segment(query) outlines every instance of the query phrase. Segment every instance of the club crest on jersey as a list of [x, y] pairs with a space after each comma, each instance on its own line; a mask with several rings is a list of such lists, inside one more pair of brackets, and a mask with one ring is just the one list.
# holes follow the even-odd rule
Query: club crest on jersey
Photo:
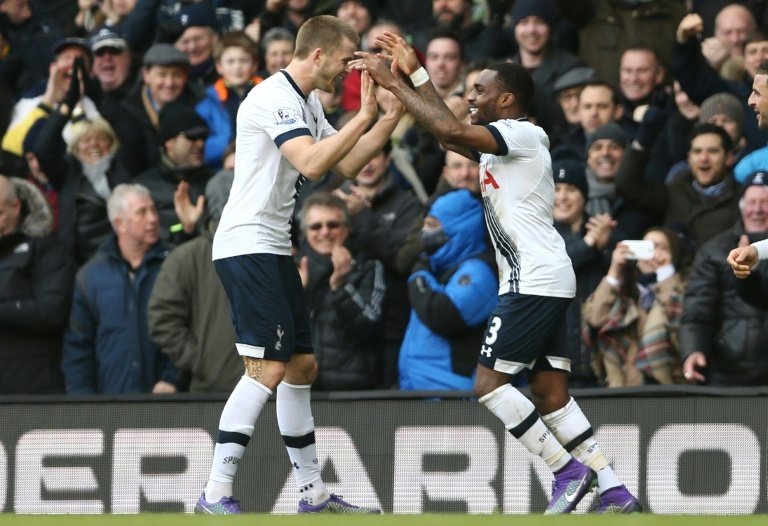
[[297, 122], [298, 116], [294, 110], [290, 109], [283, 108], [279, 108], [273, 112], [273, 116], [275, 120], [275, 125], [288, 125], [293, 124]]

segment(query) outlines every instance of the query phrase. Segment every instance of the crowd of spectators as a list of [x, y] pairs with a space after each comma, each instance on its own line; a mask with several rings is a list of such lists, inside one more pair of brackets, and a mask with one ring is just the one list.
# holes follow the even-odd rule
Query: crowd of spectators
[[[226, 296], [211, 263], [211, 241], [233, 182], [237, 109], [252, 87], [289, 64], [298, 27], [314, 14], [335, 14], [360, 33], [362, 49], [375, 52], [375, 36], [385, 30], [403, 35], [413, 44], [439, 95], [460, 120], [468, 117], [474, 77], [494, 60], [516, 61], [529, 70], [537, 87], [530, 118], [549, 134], [556, 194], [554, 216], [577, 275], [578, 290], [568, 318], [573, 385], [578, 387], [689, 383], [723, 386], [768, 385], [768, 314], [762, 301], [747, 300], [725, 260], [730, 248], [768, 238], [768, 101], [768, 16], [765, 2], [717, 0], [89, 0], [60, 2], [1, 0], [0, 5], [0, 331], [0, 394], [229, 392], [241, 374]], [[486, 319], [495, 302], [498, 279], [484, 225], [478, 163], [448, 152], [406, 113], [383, 150], [350, 182], [331, 173], [303, 187], [292, 228], [296, 259], [305, 289], [316, 355], [322, 372], [314, 388], [326, 390], [401, 389], [470, 389]], [[329, 121], [339, 129], [360, 109], [360, 73], [352, 71], [320, 98]], [[624, 240], [646, 240], [653, 245], [653, 255], [638, 259]], [[378, 89], [381, 108], [392, 94]]]

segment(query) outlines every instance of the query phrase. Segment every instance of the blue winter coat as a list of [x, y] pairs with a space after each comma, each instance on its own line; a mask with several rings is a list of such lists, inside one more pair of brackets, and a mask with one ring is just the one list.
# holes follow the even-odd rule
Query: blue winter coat
[[485, 238], [485, 227], [481, 202], [465, 189], [447, 194], [436, 200], [428, 214], [440, 220], [444, 233], [450, 238], [442, 247], [429, 257], [430, 270], [417, 270], [409, 279], [409, 298], [412, 306], [410, 318], [399, 356], [400, 389], [441, 390], [450, 389], [471, 390], [477, 357], [487, 319], [497, 302], [498, 280]]
[[[205, 142], [204, 153], [204, 161], [207, 166], [217, 169], [222, 167], [223, 157], [228, 145], [235, 137], [235, 124], [237, 111], [241, 102], [251, 89], [247, 88], [241, 98], [235, 91], [226, 87], [221, 78], [218, 81], [206, 89], [204, 98], [196, 105], [196, 112], [206, 122], [209, 128], [209, 135]], [[261, 81], [261, 77], [256, 77], [252, 80], [253, 86]]]
[[78, 272], [69, 324], [65, 334], [62, 365], [65, 377], [66, 391], [71, 394], [101, 393], [108, 394], [149, 392], [160, 379], [175, 385], [177, 376], [175, 368], [150, 340], [147, 325], [147, 307], [151, 291], [167, 251], [159, 242], [147, 252], [133, 279], [130, 276], [128, 263], [122, 258], [117, 245], [117, 237], [113, 234]]

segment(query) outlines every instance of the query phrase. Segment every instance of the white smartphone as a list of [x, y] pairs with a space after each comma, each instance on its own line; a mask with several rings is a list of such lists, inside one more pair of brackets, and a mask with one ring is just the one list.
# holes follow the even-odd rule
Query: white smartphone
[[627, 259], [640, 260], [648, 260], [654, 258], [655, 249], [654, 242], [647, 240], [625, 240], [621, 242], [629, 248], [630, 252], [627, 257]]

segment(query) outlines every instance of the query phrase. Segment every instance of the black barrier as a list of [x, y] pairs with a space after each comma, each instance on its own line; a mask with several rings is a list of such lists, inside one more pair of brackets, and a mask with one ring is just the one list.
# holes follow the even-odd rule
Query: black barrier
[[[21, 513], [122, 513], [191, 511], [207, 479], [217, 423], [225, 398], [177, 395], [168, 397], [131, 396], [112, 398], [0, 398], [0, 511]], [[331, 490], [360, 505], [380, 506], [388, 513], [452, 512], [485, 513], [519, 513], [542, 512], [552, 479], [543, 462], [527, 453], [486, 409], [472, 400], [469, 393], [423, 393], [371, 392], [367, 393], [317, 393], [313, 405], [322, 475]], [[647, 510], [657, 513], [751, 514], [767, 512], [765, 466], [768, 396], [765, 390], [721, 390], [681, 388], [664, 389], [578, 391], [580, 405], [592, 422], [602, 447], [620, 478], [638, 495]], [[298, 499], [287, 455], [279, 435], [273, 401], [263, 410], [234, 487], [245, 511], [294, 513]], [[585, 512], [595, 502], [592, 496], [578, 506]]]

